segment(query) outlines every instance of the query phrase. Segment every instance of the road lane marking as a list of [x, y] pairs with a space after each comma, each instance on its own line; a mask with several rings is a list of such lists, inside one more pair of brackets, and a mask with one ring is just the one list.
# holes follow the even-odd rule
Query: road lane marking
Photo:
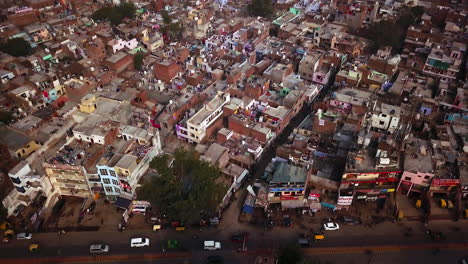
[[0, 264], [39, 264], [62, 263], [94, 263], [111, 262], [126, 261], [149, 260], [174, 259], [182, 259], [191, 257], [191, 253], [187, 252], [168, 252], [170, 253], [151, 254], [129, 255], [112, 255], [102, 256], [64, 257], [46, 258], [24, 259], [12, 259], [0, 260]]

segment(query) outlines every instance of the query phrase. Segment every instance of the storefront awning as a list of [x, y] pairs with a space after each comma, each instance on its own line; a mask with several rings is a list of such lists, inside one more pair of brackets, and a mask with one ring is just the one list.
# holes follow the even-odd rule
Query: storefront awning
[[115, 206], [120, 208], [127, 209], [130, 205], [132, 201], [133, 200], [126, 199], [122, 197], [117, 197], [117, 198], [114, 204]]

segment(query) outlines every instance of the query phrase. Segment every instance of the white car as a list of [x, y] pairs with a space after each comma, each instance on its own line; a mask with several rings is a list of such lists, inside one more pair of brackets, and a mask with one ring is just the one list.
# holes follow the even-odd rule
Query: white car
[[22, 240], [28, 240], [32, 238], [32, 234], [30, 233], [18, 233], [17, 235], [17, 239]]
[[339, 230], [339, 225], [336, 223], [332, 222], [328, 222], [323, 225], [324, 230], [331, 231], [335, 230]]
[[204, 249], [207, 250], [220, 250], [221, 248], [221, 244], [220, 242], [212, 241], [204, 241]]
[[103, 244], [94, 244], [90, 246], [90, 253], [93, 254], [104, 254], [109, 252], [109, 245]]
[[148, 238], [132, 238], [131, 241], [130, 246], [133, 247], [142, 247], [149, 246], [150, 242]]

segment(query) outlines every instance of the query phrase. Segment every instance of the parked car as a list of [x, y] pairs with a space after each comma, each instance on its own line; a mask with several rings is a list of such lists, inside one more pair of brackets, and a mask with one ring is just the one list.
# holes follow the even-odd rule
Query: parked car
[[248, 237], [248, 233], [237, 233], [231, 236], [231, 242], [238, 243], [243, 243]]
[[339, 225], [336, 223], [332, 222], [328, 222], [323, 225], [323, 229], [329, 231], [339, 230]]
[[212, 241], [204, 241], [204, 249], [207, 250], [220, 250], [221, 248], [221, 244], [220, 242]]
[[104, 254], [109, 252], [109, 245], [103, 244], [94, 244], [90, 245], [90, 253], [93, 254]]
[[147, 238], [132, 238], [131, 241], [130, 246], [133, 247], [142, 247], [149, 246], [150, 242], [151, 241]]
[[30, 233], [18, 233], [17, 235], [17, 239], [22, 240], [28, 240], [32, 238], [32, 234]]
[[357, 225], [361, 224], [361, 220], [360, 219], [348, 216], [344, 216], [340, 219], [343, 224], [348, 225]]
[[308, 235], [303, 234], [301, 235], [300, 235], [298, 239], [298, 243], [300, 247], [309, 247], [310, 245], [310, 239], [306, 236]]

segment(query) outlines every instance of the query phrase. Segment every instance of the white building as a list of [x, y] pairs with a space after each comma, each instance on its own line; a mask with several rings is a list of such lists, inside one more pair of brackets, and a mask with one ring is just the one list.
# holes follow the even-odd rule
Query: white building
[[371, 127], [374, 128], [386, 131], [393, 133], [398, 127], [400, 119], [401, 109], [399, 106], [394, 106], [382, 103], [379, 107], [376, 105], [373, 113], [371, 117]]
[[18, 208], [22, 206], [27, 207], [37, 198], [41, 195], [50, 199], [53, 188], [50, 179], [44, 175], [39, 175], [31, 169], [30, 164], [23, 160], [11, 170], [8, 174], [15, 187], [4, 199], [2, 202], [8, 213], [8, 215], [12, 215]]
[[223, 110], [223, 106], [230, 101], [230, 96], [228, 93], [218, 92], [218, 94], [207, 104], [192, 117], [187, 121], [187, 129], [189, 142], [200, 143], [206, 135], [206, 129], [212, 124], [220, 117], [222, 116]]
[[138, 45], [138, 40], [135, 38], [134, 38], [130, 40], [114, 39], [109, 41], [108, 44], [111, 48], [113, 53], [114, 54], [121, 50], [125, 48], [127, 48], [131, 50], [137, 47]]

